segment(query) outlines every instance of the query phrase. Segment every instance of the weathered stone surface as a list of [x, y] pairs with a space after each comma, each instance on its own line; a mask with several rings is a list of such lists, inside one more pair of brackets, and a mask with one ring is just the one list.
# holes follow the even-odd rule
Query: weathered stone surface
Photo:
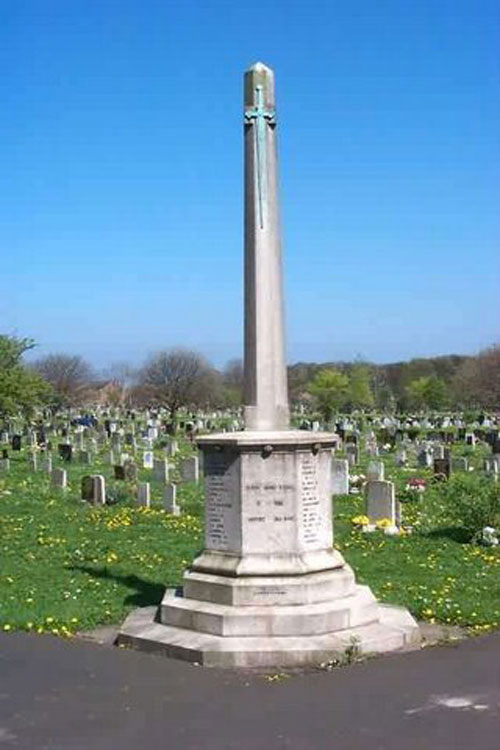
[[385, 519], [390, 519], [394, 527], [396, 524], [396, 504], [394, 483], [387, 481], [374, 481], [368, 481], [365, 488], [366, 498], [366, 514], [370, 520], [370, 523], [374, 524], [378, 521]]
[[274, 433], [255, 433], [247, 432], [216, 435], [198, 440], [205, 453], [205, 550], [192, 564], [195, 570], [243, 575], [287, 575], [334, 568], [344, 564], [340, 554], [332, 550], [332, 530], [330, 492], [331, 448], [335, 437], [330, 435], [283, 431]]
[[331, 494], [336, 495], [344, 495], [349, 493], [349, 463], [347, 459], [341, 459], [333, 458], [331, 469], [332, 473], [331, 478]]

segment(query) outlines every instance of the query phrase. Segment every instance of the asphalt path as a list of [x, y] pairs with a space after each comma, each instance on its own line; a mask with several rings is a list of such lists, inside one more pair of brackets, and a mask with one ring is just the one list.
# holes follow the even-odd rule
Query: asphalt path
[[0, 635], [0, 750], [147, 750], [336, 750], [475, 750], [500, 750], [500, 634], [464, 641], [454, 646], [442, 646], [375, 659], [333, 670], [278, 676], [206, 669], [162, 657], [75, 640], [68, 641], [52, 637], [17, 633]]

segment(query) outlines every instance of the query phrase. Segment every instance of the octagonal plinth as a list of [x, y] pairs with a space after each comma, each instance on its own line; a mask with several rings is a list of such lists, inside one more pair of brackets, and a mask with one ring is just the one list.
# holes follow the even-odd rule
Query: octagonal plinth
[[330, 487], [331, 449], [336, 445], [336, 435], [284, 430], [280, 432], [247, 432], [213, 435], [201, 438], [198, 443], [204, 455], [205, 493], [205, 550], [193, 563], [192, 570], [227, 575], [292, 575], [337, 568], [344, 564], [343, 557], [332, 549], [332, 532]]

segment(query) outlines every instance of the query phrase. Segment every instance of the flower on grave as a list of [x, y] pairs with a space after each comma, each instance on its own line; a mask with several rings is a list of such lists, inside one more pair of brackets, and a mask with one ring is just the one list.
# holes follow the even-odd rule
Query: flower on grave
[[358, 515], [360, 516], [356, 516], [351, 519], [351, 523], [355, 526], [363, 527], [364, 526], [369, 525], [370, 522], [368, 517], [365, 515]]
[[390, 528], [394, 526], [394, 524], [392, 520], [388, 518], [384, 518], [377, 520], [375, 524], [376, 528], [384, 530], [388, 528]]
[[424, 479], [415, 478], [411, 478], [405, 487], [406, 491], [424, 492], [426, 488], [426, 483]]
[[499, 542], [496, 529], [493, 527], [487, 526], [482, 529], [480, 537], [480, 542], [485, 546], [498, 546]]

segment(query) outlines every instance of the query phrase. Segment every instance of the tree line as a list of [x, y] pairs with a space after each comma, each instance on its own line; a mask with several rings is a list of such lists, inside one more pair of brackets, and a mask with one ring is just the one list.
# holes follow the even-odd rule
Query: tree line
[[[100, 374], [81, 356], [62, 353], [47, 355], [27, 364], [23, 356], [36, 346], [32, 339], [0, 334], [0, 418], [21, 412], [28, 415], [37, 407], [46, 406], [56, 410], [70, 406], [83, 407], [97, 404], [134, 407], [161, 406], [167, 407], [174, 418], [180, 408], [234, 408], [243, 404], [243, 368], [240, 360], [231, 360], [223, 370], [217, 370], [198, 352], [180, 348], [167, 349], [154, 353], [137, 369], [123, 363], [116, 363]], [[456, 409], [472, 408], [495, 410], [500, 409], [500, 345], [496, 344], [472, 356], [449, 355], [381, 365], [359, 360], [354, 362], [298, 363], [288, 367], [289, 391], [292, 404], [302, 403], [328, 420], [336, 412], [356, 409], [394, 411]]]

